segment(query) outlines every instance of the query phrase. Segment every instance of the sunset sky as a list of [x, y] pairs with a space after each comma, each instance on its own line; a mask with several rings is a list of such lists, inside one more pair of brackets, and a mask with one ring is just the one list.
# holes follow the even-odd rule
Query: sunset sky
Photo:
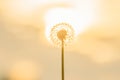
[[26, 77], [28, 78], [24, 80], [30, 80], [38, 78], [40, 80], [61, 80], [61, 57], [60, 48], [54, 46], [49, 38], [51, 28], [55, 25], [59, 23], [64, 22], [69, 23], [73, 27], [75, 34], [74, 40], [69, 46], [65, 47], [65, 80], [120, 80], [120, 0], [0, 0], [0, 79], [4, 76], [11, 78], [11, 80], [14, 80], [14, 77], [20, 80]]

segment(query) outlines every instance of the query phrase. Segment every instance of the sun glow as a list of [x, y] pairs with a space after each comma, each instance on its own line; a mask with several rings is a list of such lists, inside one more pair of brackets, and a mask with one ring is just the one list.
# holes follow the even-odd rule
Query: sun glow
[[54, 25], [55, 27], [56, 24], [63, 23], [67, 23], [71, 25], [74, 30], [74, 32], [75, 36], [76, 36], [84, 31], [84, 30], [89, 23], [89, 20], [88, 22], [86, 18], [86, 22], [85, 19], [82, 17], [85, 15], [80, 15], [77, 11], [72, 8], [53, 8], [49, 10], [48, 11], [45, 16], [46, 31], [46, 35], [47, 39], [51, 39], [48, 37], [50, 36], [50, 32]]

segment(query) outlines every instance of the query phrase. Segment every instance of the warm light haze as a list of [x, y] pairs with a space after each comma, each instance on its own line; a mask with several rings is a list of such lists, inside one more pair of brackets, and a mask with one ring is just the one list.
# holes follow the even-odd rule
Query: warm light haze
[[[65, 47], [65, 80], [120, 80], [120, 0], [0, 0], [0, 79], [3, 80], [5, 79], [12, 80], [61, 80], [61, 70], [60, 54], [61, 48], [56, 47], [53, 42], [53, 45], [50, 37], [51, 29], [57, 24], [62, 23], [66, 23], [70, 25], [73, 29], [74, 36], [72, 41], [71, 39], [70, 45], [66, 46]], [[54, 37], [54, 35], [51, 36]]]

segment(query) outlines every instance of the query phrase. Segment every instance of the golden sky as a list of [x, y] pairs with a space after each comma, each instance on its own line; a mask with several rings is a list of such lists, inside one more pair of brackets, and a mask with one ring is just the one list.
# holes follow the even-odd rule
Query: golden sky
[[[11, 72], [8, 71], [11, 70], [12, 64], [15, 64], [18, 60], [18, 64], [22, 60], [24, 66], [24, 60], [30, 64], [26, 64], [26, 67], [32, 64], [34, 64], [29, 61], [35, 62], [37, 66], [42, 67], [42, 73], [41, 80], [49, 80], [47, 79], [56, 80], [60, 80], [60, 49], [55, 47], [49, 43], [48, 34], [49, 29], [57, 23], [61, 22], [61, 21], [70, 23], [74, 29], [76, 34], [75, 39], [71, 45], [71, 46], [66, 47], [65, 56], [65, 60], [66, 80], [103, 80], [120, 80], [120, 68], [119, 70], [120, 64], [120, 0], [0, 0], [0, 64], [0, 75], [6, 74]], [[29, 67], [33, 69], [33, 66]], [[20, 67], [16, 69], [21, 69]], [[39, 72], [41, 72], [40, 70], [38, 69]]]

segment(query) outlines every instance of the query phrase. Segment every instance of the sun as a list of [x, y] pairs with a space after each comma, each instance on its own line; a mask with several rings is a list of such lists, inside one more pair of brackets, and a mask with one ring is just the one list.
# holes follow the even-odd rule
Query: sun
[[[46, 14], [45, 16], [46, 30], [46, 34], [45, 32], [47, 39], [51, 40], [50, 39], [50, 32], [53, 26], [55, 26], [57, 24], [65, 22], [66, 23], [70, 24], [71, 26], [75, 26], [72, 28], [79, 28], [79, 26], [77, 26], [77, 24], [73, 22], [73, 18], [75, 21], [75, 17], [77, 17], [77, 15], [72, 13], [74, 12], [73, 11], [69, 9], [63, 8], [52, 8], [54, 9], [50, 9]], [[80, 29], [75, 29], [77, 30], [75, 34], [78, 34], [80, 32], [78, 30]]]
[[[46, 36], [46, 37], [50, 42], [50, 32], [53, 26], [57, 25], [55, 24], [63, 23], [67, 23], [71, 25], [74, 30], [74, 35], [75, 37], [79, 34], [85, 31], [84, 30], [86, 27], [86, 23], [87, 25], [89, 21], [86, 21], [88, 20], [90, 20], [86, 18], [84, 15], [81, 15], [80, 16], [79, 12], [78, 12], [73, 8], [64, 8], [56, 7], [58, 8], [53, 8], [48, 10], [46, 13], [44, 18], [46, 30], [45, 32]], [[84, 16], [84, 18], [82, 17]], [[86, 19], [85, 21], [85, 17]]]

